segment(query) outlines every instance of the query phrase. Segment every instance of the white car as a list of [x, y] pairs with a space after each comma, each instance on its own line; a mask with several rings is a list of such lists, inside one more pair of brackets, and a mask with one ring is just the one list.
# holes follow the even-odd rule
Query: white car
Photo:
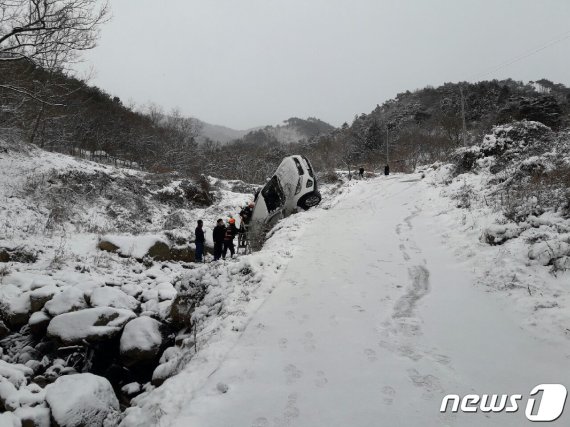
[[317, 181], [312, 166], [306, 157], [299, 155], [293, 155], [283, 159], [273, 176], [256, 196], [254, 209], [251, 221], [269, 224], [282, 217], [286, 217], [299, 209], [306, 210], [319, 204], [321, 200], [321, 196], [317, 188]]

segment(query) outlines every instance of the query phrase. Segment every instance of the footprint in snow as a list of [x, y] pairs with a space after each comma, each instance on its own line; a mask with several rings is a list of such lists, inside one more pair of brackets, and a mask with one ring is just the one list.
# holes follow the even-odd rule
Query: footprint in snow
[[431, 374], [425, 375], [420, 374], [416, 369], [408, 369], [407, 373], [415, 386], [423, 388], [425, 391], [426, 397], [430, 397], [434, 393], [441, 393], [444, 391], [439, 379]]
[[268, 419], [264, 417], [259, 417], [254, 420], [251, 427], [269, 427], [270, 424]]
[[370, 362], [375, 362], [377, 359], [377, 355], [375, 351], [372, 349], [368, 348], [364, 350], [364, 353], [367, 357]]
[[284, 369], [284, 370], [286, 377], [287, 383], [289, 384], [293, 383], [302, 377], [303, 374], [301, 370], [299, 370], [296, 366], [292, 364], [288, 364]]
[[283, 338], [279, 339], [279, 347], [282, 351], [283, 350], [287, 349], [288, 342], [287, 338]]
[[316, 345], [313, 332], [307, 331], [301, 341], [306, 352], [312, 352], [316, 350]]
[[320, 388], [324, 387], [328, 382], [328, 380], [326, 377], [324, 372], [322, 371], [317, 371], [316, 376], [317, 374], [317, 378], [315, 380], [315, 385]]
[[382, 395], [384, 396], [383, 401], [386, 405], [392, 405], [396, 394], [396, 390], [392, 387], [390, 386], [386, 386], [382, 388]]

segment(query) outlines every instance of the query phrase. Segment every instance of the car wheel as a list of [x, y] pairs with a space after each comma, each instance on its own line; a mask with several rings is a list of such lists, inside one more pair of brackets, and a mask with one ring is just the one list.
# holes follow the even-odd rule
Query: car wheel
[[307, 210], [319, 204], [321, 200], [321, 196], [319, 192], [312, 192], [306, 194], [300, 198], [297, 205], [303, 209]]

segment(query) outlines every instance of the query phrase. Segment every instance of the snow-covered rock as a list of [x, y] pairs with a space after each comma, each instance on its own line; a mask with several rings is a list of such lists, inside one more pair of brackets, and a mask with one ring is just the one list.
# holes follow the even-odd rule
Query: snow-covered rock
[[164, 283], [159, 283], [156, 287], [156, 288], [158, 292], [158, 297], [160, 301], [171, 300], [172, 300], [177, 297], [177, 292], [173, 285], [171, 283], [167, 282], [162, 282]]
[[137, 300], [118, 289], [113, 287], [101, 287], [93, 290], [90, 297], [90, 304], [94, 307], [110, 307], [130, 310], [133, 311], [137, 309], [139, 305]]
[[31, 309], [32, 313], [36, 312], [43, 309], [46, 303], [52, 299], [56, 294], [62, 291], [61, 288], [54, 285], [48, 285], [46, 286], [40, 287], [30, 292], [29, 297], [30, 297]]
[[51, 410], [53, 419], [59, 427], [102, 426], [105, 422], [116, 416], [119, 409], [119, 402], [109, 381], [105, 378], [88, 373], [63, 376], [46, 387], [46, 400]]
[[167, 379], [177, 374], [184, 365], [186, 361], [185, 358], [190, 358], [190, 353], [176, 346], [170, 347], [165, 350], [161, 357], [159, 366], [157, 366], [153, 372], [152, 379], [152, 384], [159, 387]]
[[121, 389], [122, 392], [128, 396], [132, 396], [141, 392], [141, 384], [140, 384], [136, 382], [132, 382], [123, 386]]
[[528, 254], [529, 258], [536, 261], [545, 266], [552, 264], [555, 260], [566, 256], [570, 256], [570, 244], [560, 240], [552, 240], [548, 241], [545, 241], [534, 244], [530, 249]]
[[52, 318], [45, 312], [43, 311], [39, 311], [32, 314], [29, 320], [28, 325], [33, 336], [40, 337], [45, 335], [48, 326]]
[[20, 288], [11, 284], [7, 284], [0, 286], [0, 318], [3, 318], [12, 329], [18, 328], [28, 322], [31, 310], [29, 295], [26, 293], [22, 292]]
[[5, 379], [0, 376], [0, 412], [4, 411], [8, 411], [15, 410], [19, 406], [18, 399], [18, 390], [16, 386], [11, 382]]
[[78, 343], [83, 340], [92, 341], [97, 341], [111, 338], [119, 334], [127, 322], [137, 316], [132, 311], [107, 307], [97, 307], [79, 311], [62, 314], [52, 319], [47, 330], [47, 335], [57, 339], [66, 345]]
[[22, 425], [21, 421], [20, 420], [14, 413], [10, 412], [6, 412], [4, 413], [0, 413], [0, 426], [5, 427], [21, 427]]
[[3, 321], [0, 320], [0, 339], [1, 339], [7, 336], [10, 332], [10, 330]]
[[481, 237], [481, 241], [493, 245], [500, 245], [509, 240], [517, 237], [529, 226], [524, 227], [511, 223], [507, 224], [492, 224], [484, 229]]
[[45, 306], [46, 311], [53, 317], [66, 313], [82, 309], [87, 307], [87, 305], [83, 291], [75, 287], [67, 287], [65, 290], [53, 296], [53, 298], [46, 303]]
[[33, 371], [29, 368], [23, 365], [19, 364], [10, 364], [5, 361], [0, 359], [0, 377], [8, 381], [12, 384], [18, 389], [26, 384], [26, 378], [33, 376]]
[[147, 362], [153, 360], [157, 356], [163, 341], [163, 338], [160, 330], [161, 322], [146, 316], [142, 316], [132, 320], [126, 324], [120, 339], [120, 350], [121, 356], [127, 366]]
[[128, 283], [121, 286], [121, 290], [128, 295], [133, 297], [135, 298], [139, 296], [143, 291], [143, 289], [140, 285], [131, 283]]
[[34, 407], [22, 407], [15, 410], [14, 413], [19, 419], [21, 422], [23, 427], [50, 427], [51, 423], [50, 416], [50, 412], [49, 408], [42, 406], [36, 406]]
[[139, 236], [127, 235], [106, 235], [100, 238], [98, 245], [99, 249], [115, 252], [123, 256], [137, 259], [141, 259], [148, 255], [152, 256], [150, 253], [153, 246], [155, 249], [160, 246], [165, 246], [167, 251], [169, 247], [168, 243], [161, 235], [143, 235]]

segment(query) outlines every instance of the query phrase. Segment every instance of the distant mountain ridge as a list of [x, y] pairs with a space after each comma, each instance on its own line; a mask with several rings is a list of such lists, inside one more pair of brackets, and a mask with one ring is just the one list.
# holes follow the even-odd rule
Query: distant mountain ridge
[[305, 119], [292, 117], [277, 125], [272, 125], [244, 130], [237, 130], [224, 126], [211, 124], [195, 118], [193, 118], [198, 136], [197, 140], [201, 143], [209, 140], [223, 144], [233, 141], [242, 140], [249, 142], [269, 143], [274, 142], [285, 144], [297, 143], [301, 141], [308, 140], [317, 136], [329, 133], [336, 129], [335, 127], [319, 119], [312, 117]]
[[224, 144], [230, 141], [241, 138], [252, 130], [237, 130], [226, 126], [211, 124], [196, 118], [192, 118], [193, 121], [196, 127], [198, 135], [197, 140], [201, 143], [210, 140]]

